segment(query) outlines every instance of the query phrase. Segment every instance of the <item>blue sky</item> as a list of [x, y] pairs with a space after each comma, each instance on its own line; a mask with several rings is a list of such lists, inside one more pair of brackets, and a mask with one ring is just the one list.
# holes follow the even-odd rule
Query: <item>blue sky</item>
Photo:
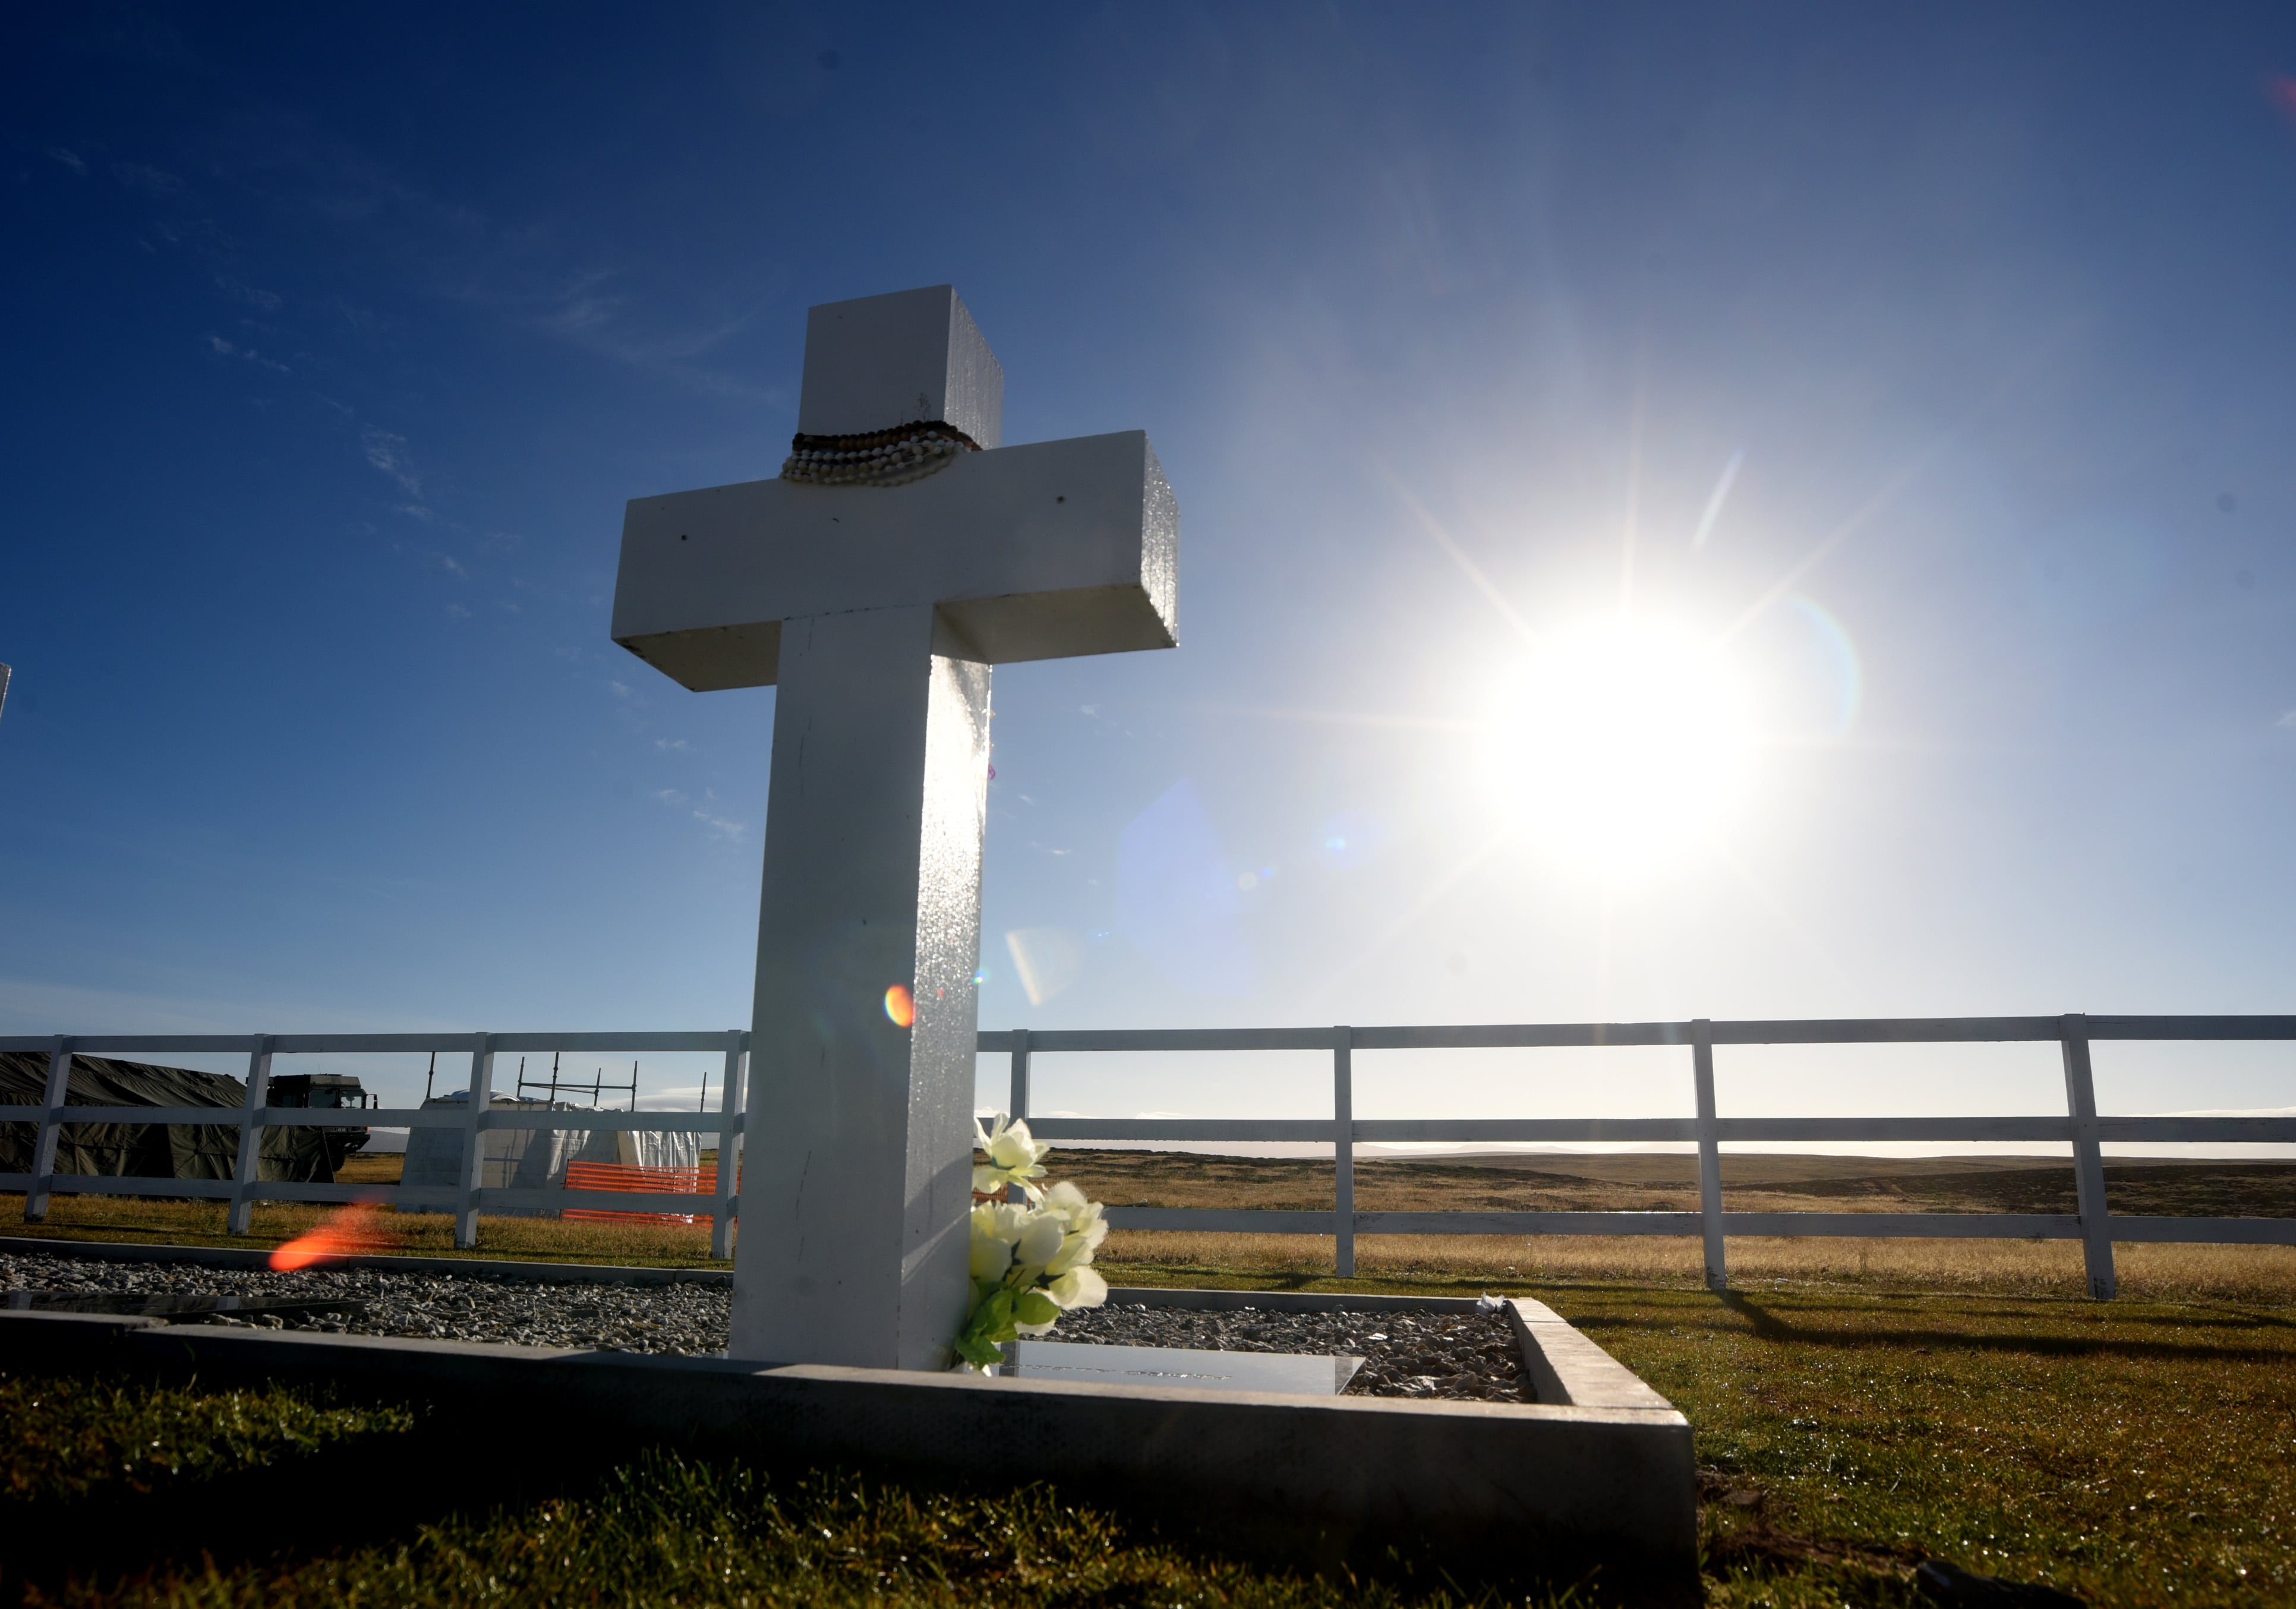
[[[809, 303], [954, 282], [1005, 365], [1007, 442], [1145, 427], [1182, 506], [1181, 649], [998, 671], [983, 1026], [1141, 1026], [1991, 1013], [2291, 1011], [2296, 953], [2296, 21], [2282, 7], [1127, 7], [962, 17], [943, 8], [120, 8], [16, 7], [5, 52], [6, 509], [0, 653], [16, 670], [0, 730], [0, 1031], [728, 1027], [747, 1011], [773, 694], [688, 694], [611, 644], [605, 623], [625, 499], [774, 473], [786, 446]], [[1699, 801], [1670, 840], [1591, 858], [1512, 784], [1527, 666], [1626, 612], [1730, 684], [1740, 735], [1724, 764], [1693, 746], [1647, 785]], [[2047, 1052], [1725, 1060], [1725, 1104], [1741, 1111], [2051, 1110], [2062, 1093]], [[1612, 1060], [1367, 1067], [1358, 1111], [1658, 1111], [1687, 1096], [1677, 1064]], [[1313, 1111], [1314, 1070], [1168, 1067], [1119, 1079], [1084, 1064], [1039, 1074], [1044, 1105], [1122, 1113]], [[2281, 1108], [2296, 1100], [2296, 1054], [2103, 1050], [2099, 1080], [2123, 1111]], [[1056, 990], [1029, 1000], [1008, 933]]]

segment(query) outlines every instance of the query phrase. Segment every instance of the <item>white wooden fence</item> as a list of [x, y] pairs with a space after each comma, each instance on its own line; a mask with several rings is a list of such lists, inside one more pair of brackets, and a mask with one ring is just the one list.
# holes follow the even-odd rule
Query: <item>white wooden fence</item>
[[[713, 1215], [713, 1252], [730, 1255], [749, 1033], [739, 1030], [721, 1032], [376, 1034], [213, 1036], [57, 1036], [49, 1039], [0, 1038], [0, 1051], [45, 1053], [50, 1059], [44, 1106], [0, 1105], [0, 1120], [39, 1123], [31, 1172], [0, 1175], [0, 1190], [25, 1190], [27, 1221], [41, 1221], [53, 1192], [226, 1199], [228, 1233], [245, 1234], [256, 1200], [336, 1203], [371, 1200], [455, 1215], [455, 1244], [476, 1246], [480, 1214], [490, 1211], [579, 1208]], [[483, 1186], [483, 1129], [525, 1129], [699, 1132], [721, 1136], [715, 1194], [630, 1193]], [[495, 1110], [492, 1102], [496, 1056], [558, 1051], [623, 1054], [722, 1052], [725, 1069], [719, 1112], [713, 1112]], [[257, 1175], [261, 1129], [267, 1126], [452, 1128], [463, 1130], [457, 1185], [426, 1187], [258, 1181]], [[443, 1053], [471, 1055], [467, 1105], [357, 1110], [269, 1106], [264, 1102], [273, 1059], [281, 1055]], [[242, 1129], [234, 1179], [207, 1180], [53, 1174], [59, 1129], [73, 1122], [226, 1125]], [[236, 1053], [248, 1055], [245, 1109], [67, 1106], [63, 1102], [73, 1054], [136, 1058]]]
[[[1332, 1211], [1119, 1208], [1108, 1213], [1116, 1227], [1333, 1235], [1341, 1274], [1353, 1273], [1355, 1237], [1375, 1234], [1669, 1235], [1702, 1237], [1708, 1283], [1726, 1285], [1726, 1235], [2055, 1238], [2082, 1241], [2091, 1295], [2112, 1297], [2114, 1241], [2296, 1244], [2296, 1218], [2154, 1217], [2109, 1213], [2101, 1153], [2103, 1144], [2296, 1144], [2296, 1117], [2114, 1117], [2096, 1112], [2089, 1047], [2096, 1040], [2208, 1041], [2296, 1040], [2296, 1016], [2086, 1016], [1882, 1019], [1180, 1030], [983, 1031], [978, 1048], [1010, 1057], [1010, 1109], [1048, 1141], [1322, 1142], [1335, 1151], [1335, 1201]], [[245, 1233], [252, 1202], [375, 1199], [455, 1213], [457, 1244], [475, 1245], [480, 1212], [501, 1208], [630, 1208], [624, 1193], [480, 1186], [484, 1129], [673, 1129], [720, 1135], [715, 1194], [645, 1194], [645, 1211], [713, 1214], [715, 1254], [726, 1256], [734, 1217], [748, 1033], [696, 1033], [113, 1037], [0, 1039], [0, 1050], [45, 1052], [51, 1062], [45, 1106], [0, 1106], [0, 1119], [41, 1125], [32, 1172], [0, 1175], [0, 1189], [26, 1191], [28, 1220], [40, 1219], [53, 1191], [228, 1198], [230, 1232]], [[2067, 1088], [2064, 1112], [2031, 1117], [1724, 1118], [1716, 1108], [1715, 1047], [2020, 1042], [2057, 1043]], [[1722, 1142], [2057, 1142], [2072, 1147], [2076, 1214], [1725, 1212], [1718, 1149]], [[470, 1054], [470, 1106], [362, 1112], [364, 1124], [463, 1129], [461, 1184], [436, 1189], [258, 1183], [253, 1176], [262, 1125], [342, 1126], [340, 1112], [263, 1104], [275, 1055], [439, 1051]], [[1671, 1118], [1362, 1120], [1353, 1116], [1351, 1056], [1357, 1051], [1630, 1047], [1686, 1047], [1695, 1091], [1694, 1115]], [[1696, 1143], [1702, 1206], [1698, 1211], [1356, 1211], [1353, 1147], [1372, 1143]], [[1314, 1050], [1332, 1056], [1332, 1115], [1301, 1120], [1036, 1118], [1029, 1115], [1032, 1058], [1055, 1053], [1168, 1053]], [[723, 1052], [726, 1075], [718, 1113], [514, 1112], [489, 1108], [495, 1056], [544, 1052]], [[237, 1178], [211, 1181], [53, 1175], [58, 1126], [72, 1121], [241, 1125]], [[62, 1094], [72, 1053], [140, 1056], [225, 1051], [249, 1055], [247, 1110], [65, 1107]]]

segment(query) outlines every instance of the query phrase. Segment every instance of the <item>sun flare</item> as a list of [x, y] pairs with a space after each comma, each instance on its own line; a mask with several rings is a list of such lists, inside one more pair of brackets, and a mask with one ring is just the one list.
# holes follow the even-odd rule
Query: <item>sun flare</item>
[[1658, 620], [1620, 616], [1546, 635], [1500, 694], [1490, 726], [1492, 775], [1505, 805], [1540, 848], [1610, 876], [1652, 870], [1692, 847], [1726, 816], [1742, 789], [1747, 743], [1743, 702], [1737, 679], [1716, 648], [1693, 631]]

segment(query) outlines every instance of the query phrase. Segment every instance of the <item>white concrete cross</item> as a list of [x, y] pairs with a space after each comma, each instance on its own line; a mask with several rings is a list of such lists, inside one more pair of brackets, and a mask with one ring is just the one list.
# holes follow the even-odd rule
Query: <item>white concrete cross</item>
[[[1142, 431], [1001, 447], [1002, 370], [953, 288], [942, 286], [814, 307], [808, 316], [797, 447], [877, 457], [922, 473], [902, 484], [817, 484], [788, 477], [634, 500], [627, 506], [611, 628], [615, 641], [695, 691], [777, 684], [731, 1350], [736, 1359], [911, 1368], [945, 1367], [965, 1311], [982, 848], [988, 773], [990, 667], [996, 663], [1175, 645], [1177, 518], [1173, 495]], [[887, 992], [897, 986], [914, 996], [914, 1023], [898, 1025]]]

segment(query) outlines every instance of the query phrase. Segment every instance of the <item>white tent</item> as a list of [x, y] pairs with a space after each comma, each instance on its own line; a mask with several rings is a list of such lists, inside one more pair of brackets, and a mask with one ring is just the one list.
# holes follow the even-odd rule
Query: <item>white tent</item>
[[[545, 1188], [564, 1186], [568, 1163], [574, 1161], [656, 1168], [694, 1168], [700, 1165], [702, 1136], [692, 1131], [619, 1132], [578, 1129], [490, 1129], [482, 1132], [481, 1187]], [[415, 1128], [408, 1135], [402, 1184], [405, 1188], [459, 1189], [463, 1129], [452, 1126]], [[529, 1112], [554, 1110], [587, 1114], [588, 1109], [536, 1098], [495, 1095], [491, 1110]], [[425, 1108], [468, 1108], [468, 1091], [455, 1091], [426, 1101]], [[512, 1208], [506, 1215], [555, 1217], [555, 1208]]]

